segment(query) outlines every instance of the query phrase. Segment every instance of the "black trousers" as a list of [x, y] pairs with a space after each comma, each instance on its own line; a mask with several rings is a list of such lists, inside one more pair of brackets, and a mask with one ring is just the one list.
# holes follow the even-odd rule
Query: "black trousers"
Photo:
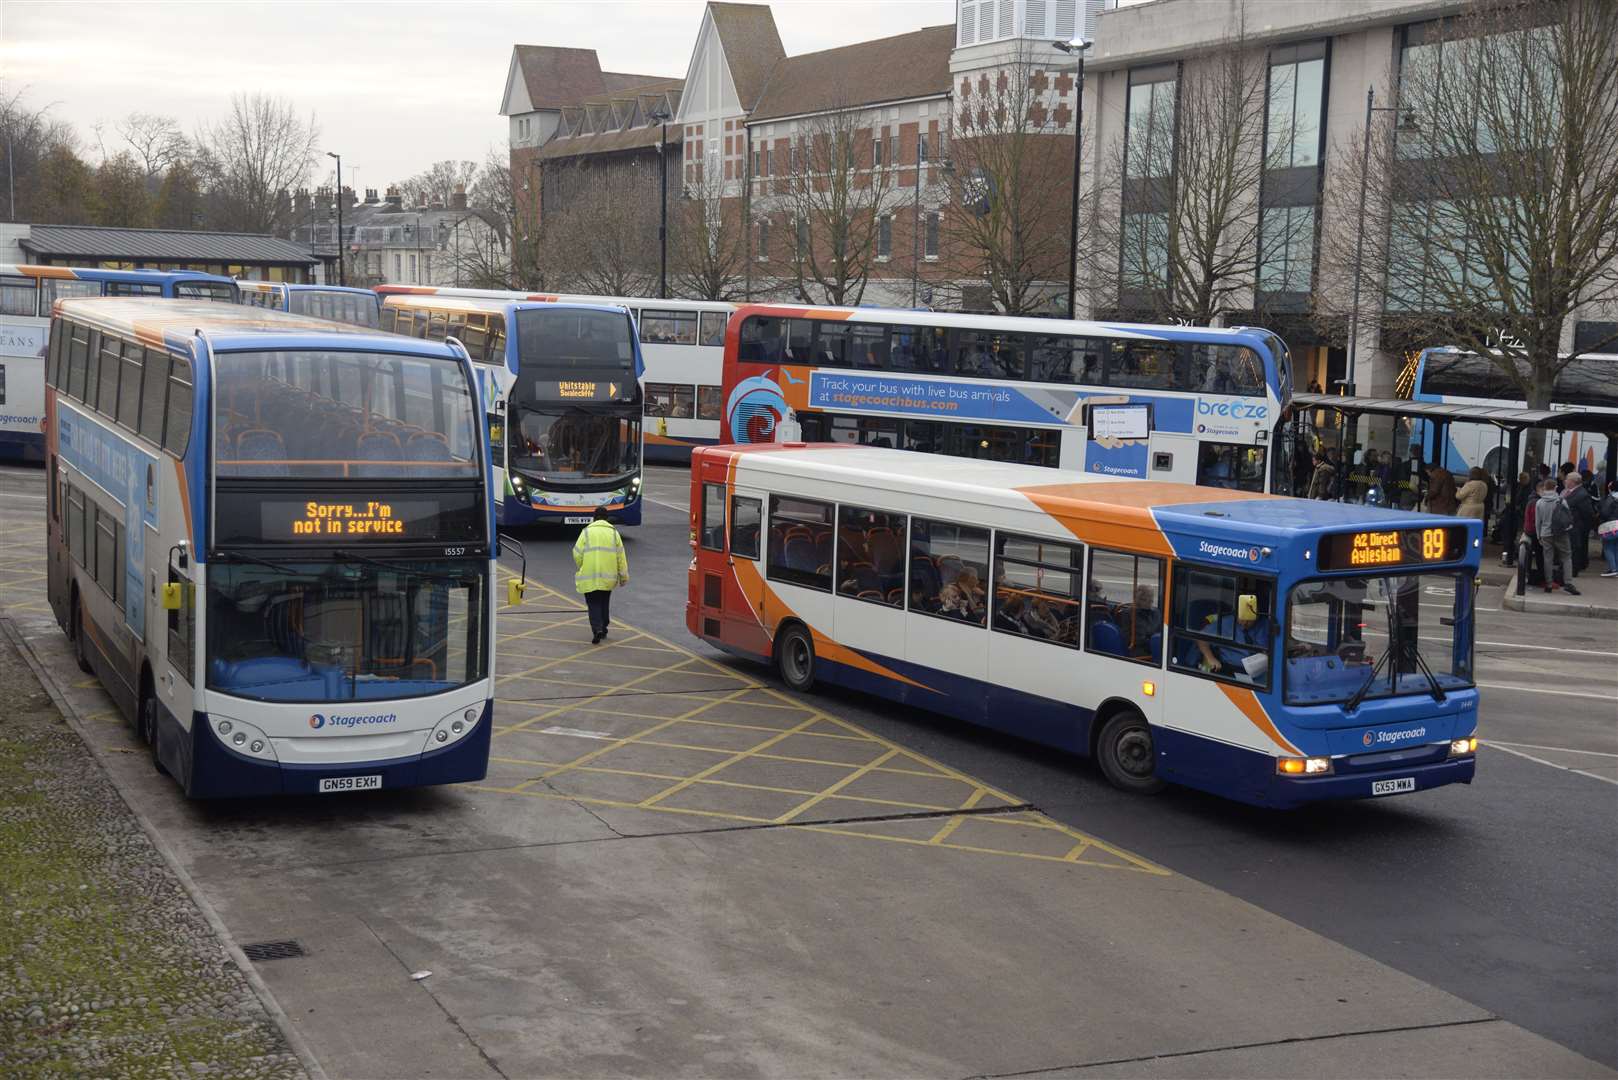
[[597, 637], [605, 635], [610, 625], [610, 608], [611, 590], [603, 589], [585, 593], [585, 597], [592, 634]]

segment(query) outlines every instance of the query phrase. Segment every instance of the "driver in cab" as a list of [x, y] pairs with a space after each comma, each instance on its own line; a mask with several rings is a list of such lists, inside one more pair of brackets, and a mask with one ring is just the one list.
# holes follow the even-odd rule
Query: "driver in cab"
[[1211, 629], [1211, 633], [1234, 644], [1230, 646], [1199, 640], [1195, 642], [1202, 656], [1197, 666], [1205, 672], [1249, 680], [1261, 676], [1261, 672], [1251, 672], [1245, 662], [1254, 654], [1267, 656], [1271, 645], [1270, 621], [1260, 617], [1257, 595], [1243, 594], [1238, 597], [1237, 613], [1222, 615]]

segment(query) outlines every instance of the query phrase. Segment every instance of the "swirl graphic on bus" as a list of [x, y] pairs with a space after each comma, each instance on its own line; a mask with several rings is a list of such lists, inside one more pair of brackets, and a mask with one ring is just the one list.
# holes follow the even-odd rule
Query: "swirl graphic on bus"
[[764, 376], [753, 376], [741, 381], [732, 391], [727, 402], [726, 415], [732, 441], [736, 443], [764, 443], [774, 441], [778, 425], [787, 415], [787, 407], [780, 388], [777, 383]]

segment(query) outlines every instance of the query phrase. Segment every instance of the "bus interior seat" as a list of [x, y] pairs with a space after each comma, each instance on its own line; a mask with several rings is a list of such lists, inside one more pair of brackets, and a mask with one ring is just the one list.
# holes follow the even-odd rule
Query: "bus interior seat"
[[402, 453], [397, 436], [388, 431], [372, 430], [359, 436], [356, 449], [357, 459], [369, 461], [385, 461], [398, 460]]
[[936, 563], [942, 585], [948, 585], [954, 582], [959, 576], [963, 568], [962, 560], [956, 555], [945, 555], [937, 558]]
[[1124, 638], [1117, 625], [1109, 621], [1102, 620], [1092, 624], [1090, 628], [1090, 639], [1092, 647], [1097, 651], [1121, 656], [1125, 654]]
[[817, 565], [818, 560], [813, 543], [806, 536], [793, 536], [788, 539], [782, 548], [782, 562], [786, 568], [799, 571], [809, 571]]
[[1160, 664], [1162, 656], [1162, 645], [1163, 635], [1161, 630], [1152, 634], [1148, 640], [1148, 648], [1151, 660], [1155, 664]]
[[439, 462], [452, 460], [446, 437], [440, 433], [421, 431], [410, 435], [405, 446], [405, 456], [409, 461], [435, 461]]

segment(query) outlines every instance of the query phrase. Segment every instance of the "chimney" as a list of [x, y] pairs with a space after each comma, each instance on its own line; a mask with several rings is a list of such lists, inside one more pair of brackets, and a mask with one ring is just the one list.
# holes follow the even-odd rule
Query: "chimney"
[[464, 184], [457, 184], [453, 193], [450, 206], [451, 210], [464, 211], [468, 209], [468, 199]]
[[402, 196], [397, 187], [391, 185], [386, 189], [385, 210], [395, 212], [403, 210], [403, 201]]
[[345, 210], [352, 209], [357, 203], [354, 189], [350, 186], [344, 186], [342, 189], [342, 205]]
[[300, 188], [295, 193], [293, 199], [294, 214], [301, 218], [309, 215], [311, 208], [311, 196], [308, 188]]
[[378, 190], [373, 188], [369, 188], [365, 190], [365, 205], [377, 205], [380, 201], [378, 194]]

